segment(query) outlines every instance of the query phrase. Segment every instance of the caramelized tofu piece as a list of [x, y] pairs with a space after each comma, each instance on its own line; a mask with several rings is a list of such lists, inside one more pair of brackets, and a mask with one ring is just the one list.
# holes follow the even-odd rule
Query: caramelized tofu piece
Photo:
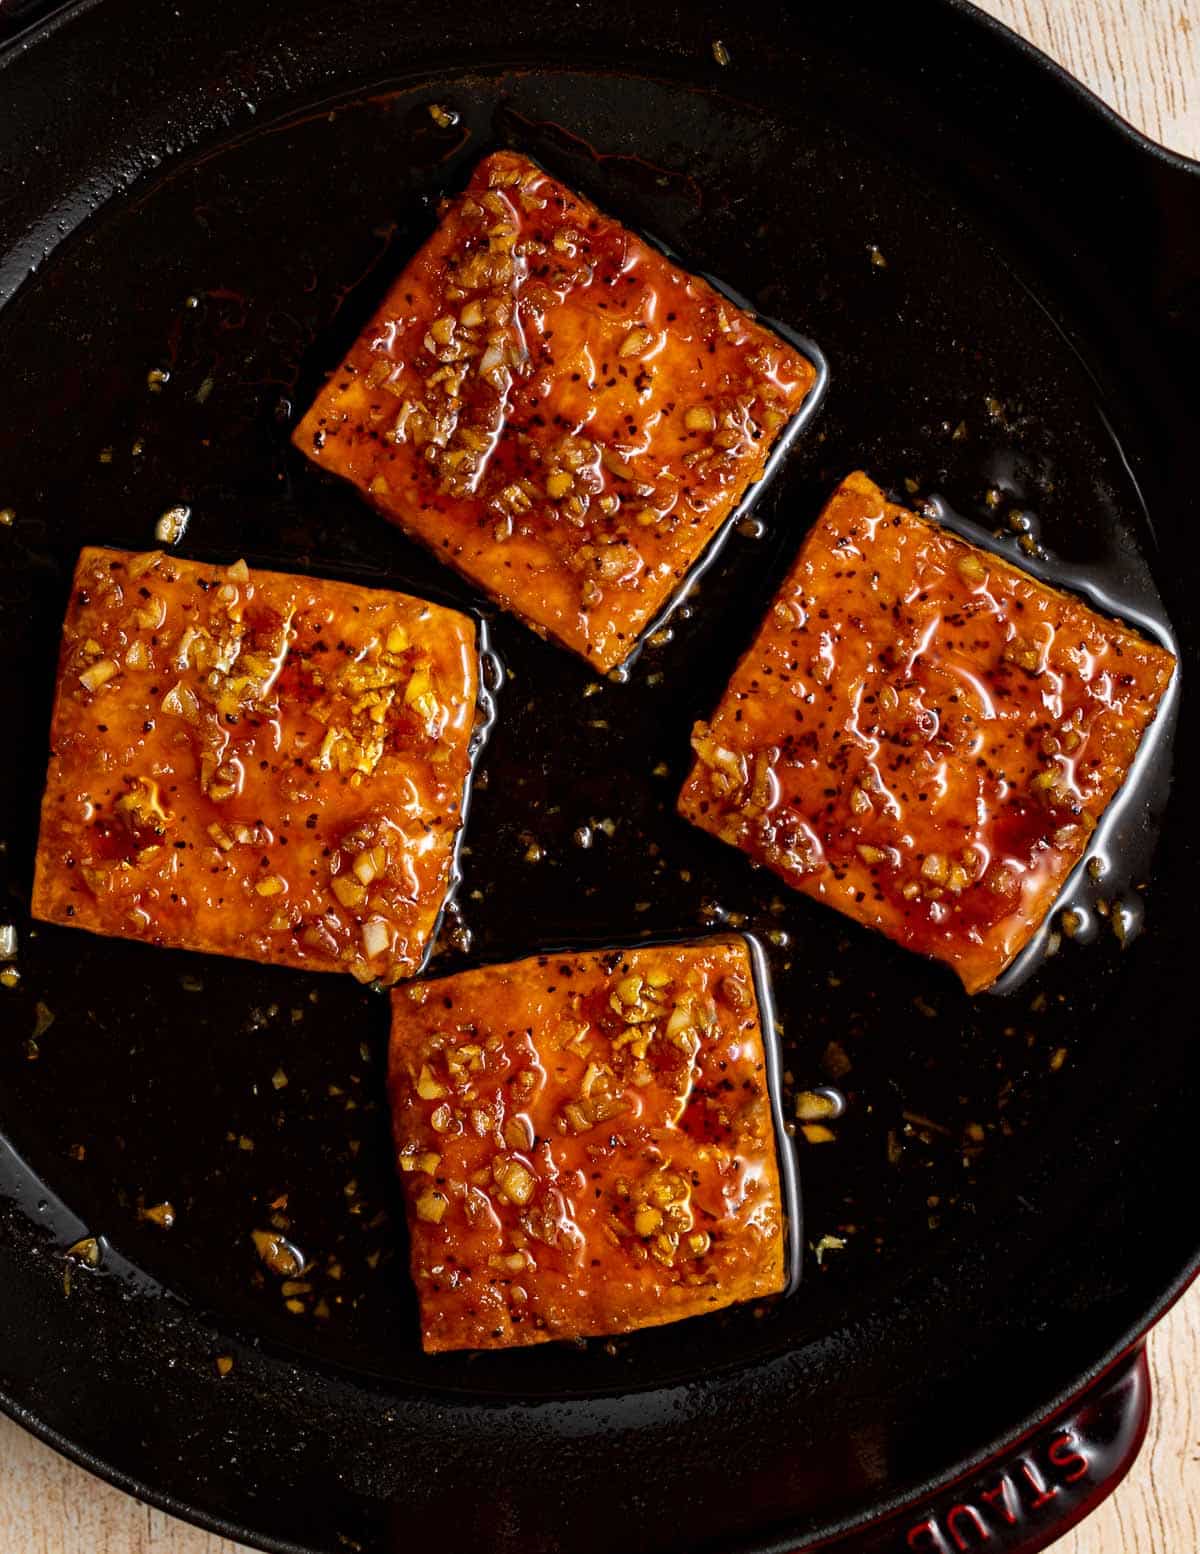
[[453, 873], [478, 704], [476, 627], [468, 617], [412, 597], [319, 579], [248, 570], [244, 561], [222, 569], [166, 555], [88, 548], [80, 555], [64, 628], [32, 903], [34, 917], [119, 937], [391, 982], [418, 970], [432, 938]]
[[749, 952], [743, 940], [718, 937], [701, 943], [539, 957], [462, 973], [394, 991], [389, 1074], [395, 1137], [411, 1232], [411, 1267], [419, 1298], [424, 1349], [492, 1348], [623, 1332], [675, 1320], [780, 1291], [785, 1285], [785, 1225], [765, 1055]]
[[444, 203], [438, 229], [410, 263], [298, 427], [294, 442], [312, 460], [350, 480], [388, 518], [418, 538], [541, 634], [552, 636], [605, 670], [623, 661], [764, 468], [771, 446], [815, 384], [814, 364], [698, 279], [517, 153], [498, 152], [479, 163], [463, 196]]
[[792, 885], [906, 946], [949, 963], [971, 993], [989, 986], [1037, 930], [1126, 773], [1174, 670], [1172, 654], [980, 548], [890, 502], [864, 474], [849, 475], [828, 503], [709, 723], [696, 725], [692, 742], [698, 757], [678, 803], [683, 816], [770, 867]]

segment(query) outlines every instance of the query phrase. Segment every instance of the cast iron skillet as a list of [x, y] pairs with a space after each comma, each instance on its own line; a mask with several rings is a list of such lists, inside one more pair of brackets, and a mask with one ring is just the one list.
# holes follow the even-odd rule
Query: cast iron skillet
[[[1091, 892], [1092, 943], [1067, 942], [1004, 995], [967, 1000], [946, 974], [786, 892], [672, 816], [692, 719], [709, 708], [820, 503], [841, 474], [861, 464], [903, 498], [937, 497], [1011, 551], [1026, 522], [1050, 559], [1183, 646], [1185, 682], [1195, 661], [1193, 453], [1200, 318], [1200, 173], [1138, 138], [1033, 52], [959, 2], [736, 8], [524, 1], [519, 7], [245, 0], [235, 9], [107, 0], [69, 7], [0, 54], [0, 509], [0, 669], [9, 759], [1, 765], [5, 915], [18, 934], [19, 987], [0, 990], [0, 1389], [8, 1410], [78, 1460], [166, 1508], [270, 1549], [773, 1550], [854, 1533], [853, 1547], [964, 1548], [966, 1521], [860, 1531], [1019, 1437], [1124, 1353], [1186, 1283], [1196, 1261], [1190, 987], [1196, 860], [1194, 806], [1163, 745], [1106, 847], [1110, 873]], [[288, 450], [293, 417], [477, 157], [511, 143], [822, 346], [832, 366], [828, 397], [757, 509], [762, 531], [736, 534], [666, 644], [591, 697], [587, 668], [501, 615], [492, 632], [510, 674], [473, 808], [463, 886], [437, 969], [558, 945], [742, 925], [768, 948], [792, 1088], [834, 1078], [850, 1098], [836, 1144], [802, 1149], [806, 1281], [790, 1300], [616, 1341], [503, 1355], [423, 1357], [418, 1351], [381, 1100], [387, 1004], [353, 983], [162, 951], [29, 924], [26, 913], [55, 647], [70, 567], [81, 542], [147, 547], [165, 506], [191, 506], [186, 552], [391, 583], [480, 608], [481, 600]], [[301, 1312], [289, 1311], [248, 1240], [279, 1197], [316, 1271]], [[1122, 950], [1095, 898], [1146, 919]], [[177, 1210], [170, 1232], [139, 1216], [164, 1199]], [[991, 1546], [1035, 1546], [1013, 1519]], [[98, 1270], [65, 1248], [98, 1237]], [[434, 100], [462, 115], [445, 130], [426, 111]], [[571, 833], [609, 819], [586, 852]]]

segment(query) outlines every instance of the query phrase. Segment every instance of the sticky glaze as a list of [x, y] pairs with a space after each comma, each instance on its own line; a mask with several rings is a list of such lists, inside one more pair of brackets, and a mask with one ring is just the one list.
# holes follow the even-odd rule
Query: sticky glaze
[[466, 616], [409, 596], [318, 579], [202, 565], [162, 554], [85, 549], [77, 567], [63, 635], [33, 897], [33, 916], [119, 936], [390, 982], [419, 969], [451, 882], [476, 724], [479, 678], [475, 624]]
[[[1050, 914], [989, 991], [1008, 995], [1037, 972], [1045, 957], [1057, 953], [1064, 935], [1079, 945], [1095, 941], [1103, 931], [1112, 933], [1125, 948], [1145, 927], [1144, 883], [1152, 866], [1156, 829], [1150, 818], [1165, 808], [1172, 781], [1171, 749], [1178, 720], [1181, 688], [1179, 674], [1173, 674], [1116, 795], [1106, 808], [1087, 847], [1086, 867], [1076, 867], [1063, 885]], [[1010, 557], [1019, 567], [1048, 584], [1082, 596], [1100, 614], [1116, 616], [1178, 658], [1178, 642], [1153, 585], [1145, 580], [1139, 587], [1126, 577], [1115, 591], [1104, 570], [1065, 561], [1041, 543], [1041, 519], [1023, 502], [1004, 528], [988, 531], [935, 494], [923, 506], [923, 513], [969, 542]]]
[[395, 990], [389, 1071], [397, 1150], [411, 1234], [411, 1263], [426, 1350], [502, 1346], [629, 1331], [779, 1292], [785, 1286], [785, 1230], [768, 1069], [750, 956], [745, 942], [732, 937], [691, 944], [533, 957]]
[[766, 464], [770, 448], [818, 381], [815, 364], [691, 274], [516, 153], [500, 152], [480, 162], [463, 196], [446, 204], [437, 231], [404, 272], [301, 423], [294, 440], [308, 457], [351, 480], [378, 508], [528, 622], [608, 670], [624, 661]]
[[838, 489], [806, 543], [755, 642], [738, 668], [710, 724], [697, 724], [693, 741], [698, 758], [679, 801], [684, 816], [767, 864], [791, 884], [911, 948], [950, 963], [970, 992], [989, 986], [1035, 932], [1127, 772], [1173, 672], [1173, 655], [1066, 595], [892, 503], [864, 475], [855, 474]]

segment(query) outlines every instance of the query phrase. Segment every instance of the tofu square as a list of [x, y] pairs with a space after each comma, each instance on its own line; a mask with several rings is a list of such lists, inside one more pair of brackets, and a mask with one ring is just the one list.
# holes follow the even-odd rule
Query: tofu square
[[294, 442], [309, 459], [349, 480], [381, 512], [538, 631], [573, 649], [602, 671], [622, 663], [764, 469], [771, 447], [812, 390], [818, 375], [813, 362], [699, 279], [518, 153], [502, 151], [481, 161], [462, 196], [444, 202], [437, 230], [407, 266], [295, 431]]
[[32, 900], [33, 917], [119, 937], [386, 982], [415, 973], [423, 962], [453, 877], [478, 709], [477, 625], [465, 615], [406, 595], [320, 579], [200, 563], [165, 554], [88, 548], [80, 554], [64, 625]]
[[948, 963], [972, 994], [990, 985], [1036, 932], [1126, 774], [1174, 671], [1170, 652], [940, 526], [889, 502], [866, 474], [854, 473], [837, 489], [812, 531], [711, 718], [694, 728], [695, 763], [678, 802], [681, 815], [769, 867], [794, 887], [912, 949]]
[[749, 948], [741, 938], [718, 937], [703, 942], [532, 957], [394, 990], [389, 1072], [395, 1139], [411, 1236], [411, 1262], [425, 1351], [503, 1347], [626, 1332], [777, 1293], [785, 1287], [786, 1225], [768, 1070]]

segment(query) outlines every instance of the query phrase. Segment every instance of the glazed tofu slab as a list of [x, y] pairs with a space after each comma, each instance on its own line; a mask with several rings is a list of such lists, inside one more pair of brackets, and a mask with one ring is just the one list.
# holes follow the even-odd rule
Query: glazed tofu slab
[[541, 634], [553, 637], [606, 671], [625, 659], [764, 468], [772, 445], [815, 385], [817, 370], [807, 358], [617, 222], [515, 152], [499, 152], [481, 161], [462, 196], [444, 203], [437, 231], [416, 255], [295, 431], [295, 443], [311, 460], [351, 481], [383, 515], [416, 537]]
[[710, 721], [694, 727], [695, 763], [678, 804], [684, 817], [774, 870], [791, 885], [910, 948], [949, 963], [972, 993], [992, 983], [1037, 930], [1126, 774], [1174, 670], [1169, 652], [937, 525], [891, 503], [866, 475], [856, 472], [838, 488], [807, 540]]
[[196, 563], [164, 554], [88, 548], [80, 555], [64, 627], [32, 902], [34, 917], [125, 938], [391, 982], [416, 972], [425, 956], [451, 881], [477, 712], [478, 656], [475, 625], [468, 617], [409, 596], [318, 579]]
[[630, 1331], [778, 1292], [784, 1287], [786, 1233], [766, 1062], [749, 950], [740, 938], [716, 938], [705, 942], [573, 955], [544, 955], [395, 989], [389, 1072], [395, 1138], [411, 1233], [411, 1264], [426, 1351], [501, 1347]]

